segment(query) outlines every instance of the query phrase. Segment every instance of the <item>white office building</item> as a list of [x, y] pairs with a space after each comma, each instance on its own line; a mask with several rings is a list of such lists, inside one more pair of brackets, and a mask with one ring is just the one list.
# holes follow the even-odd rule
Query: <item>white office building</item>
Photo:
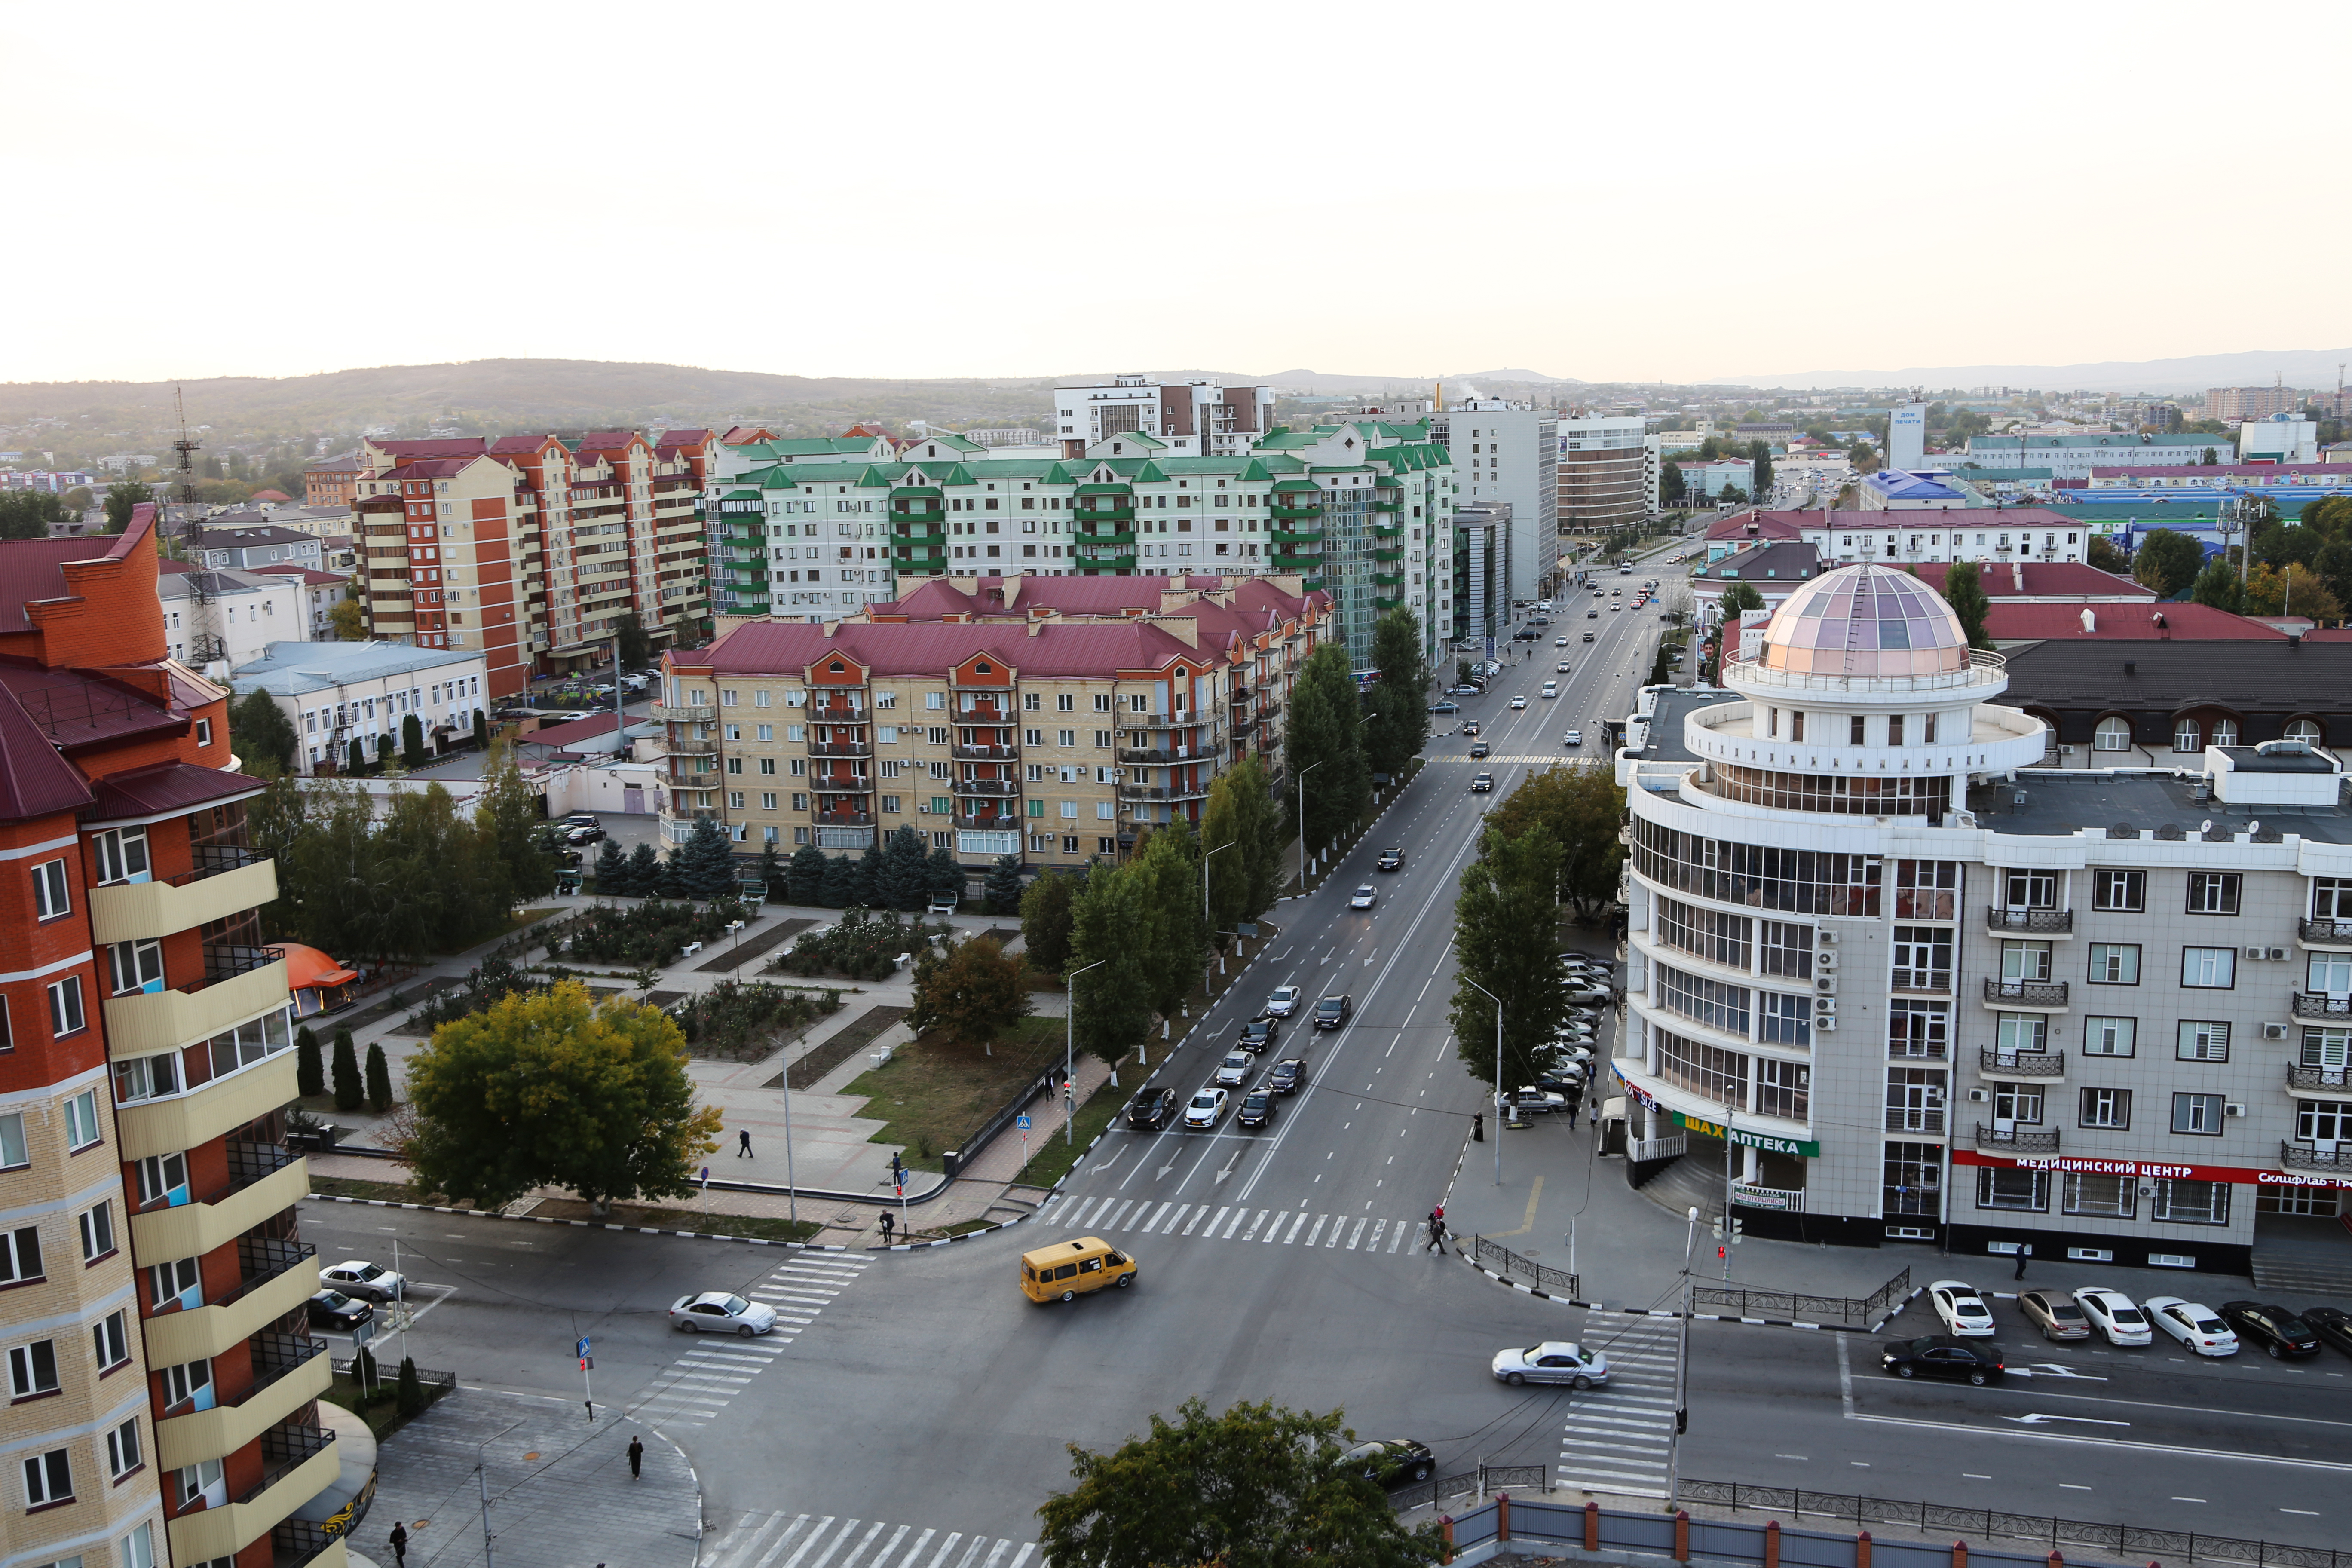
[[1204, 381], [1162, 384], [1142, 375], [1116, 375], [1110, 381], [1056, 385], [1054, 392], [1056, 417], [1055, 436], [1066, 458], [1083, 458], [1095, 445], [1118, 435], [1138, 433], [1156, 437], [1168, 457], [1223, 457], [1247, 454], [1272, 427], [1275, 395], [1272, 385], [1226, 387]]
[[1432, 431], [1451, 456], [1459, 505], [1498, 501], [1511, 508], [1509, 598], [1516, 602], [1532, 602], [1556, 584], [1560, 550], [1558, 487], [1559, 421], [1555, 411], [1501, 400], [1471, 398], [1433, 417]]

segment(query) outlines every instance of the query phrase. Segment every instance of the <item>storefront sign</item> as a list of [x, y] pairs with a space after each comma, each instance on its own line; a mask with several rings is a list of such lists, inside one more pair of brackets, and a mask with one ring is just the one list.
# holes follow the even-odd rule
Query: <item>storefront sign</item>
[[1801, 1191], [1767, 1188], [1735, 1183], [1729, 1188], [1732, 1202], [1744, 1206], [1782, 1211], [1801, 1210], [1804, 1194]]
[[2267, 1170], [2256, 1168], [2062, 1156], [2012, 1157], [1956, 1148], [1950, 1156], [1954, 1164], [2125, 1176], [2147, 1179], [2173, 1179], [2273, 1187], [2352, 1190], [2352, 1172], [2337, 1173]]
[[1741, 1147], [1753, 1147], [1764, 1152], [1802, 1158], [1820, 1157], [1819, 1141], [1797, 1140], [1732, 1127], [1675, 1110], [1663, 1103], [1612, 1067], [1618, 1080], [1632, 1099], [1682, 1128]]

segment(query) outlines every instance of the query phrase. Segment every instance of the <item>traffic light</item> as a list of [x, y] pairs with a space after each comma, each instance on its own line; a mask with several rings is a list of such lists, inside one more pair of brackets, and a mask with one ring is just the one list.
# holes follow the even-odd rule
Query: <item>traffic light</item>
[[1685, 1435], [1687, 1431], [1687, 1408], [1677, 1408], [1675, 1419], [1675, 1427], [1677, 1435]]
[[1731, 1244], [1738, 1245], [1743, 1240], [1744, 1222], [1742, 1218], [1735, 1216], [1730, 1219], [1728, 1238]]
[[1711, 1238], [1719, 1242], [1723, 1240], [1726, 1235], [1725, 1220], [1718, 1215], [1712, 1223]]

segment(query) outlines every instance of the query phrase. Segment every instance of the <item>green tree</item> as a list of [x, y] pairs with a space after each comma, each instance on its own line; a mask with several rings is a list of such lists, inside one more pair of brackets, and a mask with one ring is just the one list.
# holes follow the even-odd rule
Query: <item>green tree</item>
[[930, 871], [922, 833], [904, 824], [890, 834], [885, 844], [883, 867], [877, 879], [877, 898], [882, 906], [908, 912], [919, 911], [926, 908], [930, 889]]
[[793, 905], [818, 906], [823, 903], [824, 886], [828, 868], [828, 858], [812, 845], [803, 845], [789, 861], [785, 880], [786, 897]]
[[330, 607], [330, 623], [333, 629], [336, 640], [352, 642], [366, 640], [367, 629], [363, 605], [356, 595], [348, 595]]
[[930, 858], [930, 893], [953, 896], [961, 905], [967, 892], [968, 879], [965, 870], [947, 847], [941, 846], [933, 849]]
[[2309, 567], [2315, 561], [2327, 539], [2319, 528], [2299, 524], [2292, 525], [2273, 522], [2265, 525], [2257, 531], [2249, 548], [2252, 560], [2259, 564], [2275, 567], [2289, 563]]
[[1660, 502], [1662, 509], [1674, 509], [1685, 505], [1687, 496], [1687, 489], [1678, 463], [1668, 459], [1660, 465]]
[[703, 817], [695, 823], [685, 844], [673, 853], [672, 861], [683, 896], [704, 902], [735, 895], [738, 886], [731, 847], [726, 834], [713, 819]]
[[364, 1085], [352, 1035], [347, 1027], [338, 1027], [333, 1037], [331, 1066], [334, 1102], [337, 1111], [356, 1110], [365, 1100]]
[[398, 1371], [395, 1392], [395, 1409], [403, 1418], [412, 1417], [425, 1410], [427, 1402], [414, 1358], [404, 1356]]
[[1948, 567], [1941, 594], [1958, 619], [1970, 648], [1990, 652], [1993, 647], [1985, 626], [1990, 602], [1982, 587], [1977, 563], [1957, 560]]
[[297, 1053], [297, 1092], [299, 1097], [318, 1096], [325, 1093], [325, 1080], [320, 1044], [314, 1032], [306, 1025], [298, 1030], [295, 1042]]
[[2159, 529], [2149, 531], [2140, 540], [2134, 553], [2133, 574], [2136, 581], [2156, 592], [2160, 599], [2173, 599], [2192, 586], [2204, 562], [2203, 549], [2194, 538], [2172, 530]]
[[347, 772], [354, 775], [363, 775], [367, 770], [365, 752], [362, 740], [354, 736], [348, 743], [345, 767]]
[[601, 843], [593, 868], [596, 893], [600, 896], [626, 896], [630, 889], [626, 860], [616, 840], [607, 837]]
[[821, 884], [818, 903], [832, 908], [847, 908], [857, 903], [857, 880], [855, 862], [845, 856], [825, 857], [827, 862]]
[[404, 716], [402, 722], [401, 747], [404, 766], [412, 770], [423, 767], [426, 759], [420, 715], [412, 712]]
[[1024, 889], [1021, 859], [1016, 854], [998, 857], [984, 880], [986, 912], [992, 915], [1012, 915], [1018, 912]]
[[[1154, 1016], [1143, 954], [1156, 921], [1139, 880], [1134, 876], [1130, 866], [1098, 866], [1090, 870], [1073, 901], [1070, 952], [1064, 973], [1071, 977], [1070, 1013], [1076, 1043], [1113, 1063], [1143, 1040]], [[1077, 972], [1101, 962], [1101, 966], [1081, 975]]]
[[554, 889], [558, 865], [546, 845], [539, 797], [510, 762], [489, 772], [473, 819], [496, 878], [491, 888], [498, 917], [502, 920], [520, 901], [545, 897]]
[[1512, 839], [1489, 827], [1478, 858], [1464, 870], [1455, 907], [1455, 942], [1460, 978], [1449, 1010], [1459, 1054], [1473, 1077], [1495, 1085], [1496, 1035], [1494, 996], [1502, 1002], [1502, 1088], [1531, 1081], [1538, 1052], [1554, 1040], [1567, 1008], [1563, 973], [1557, 958], [1560, 843], [1540, 824]]
[[695, 1107], [686, 1042], [676, 1022], [660, 1009], [615, 996], [593, 1003], [581, 983], [567, 980], [544, 992], [510, 994], [480, 1013], [442, 1026], [409, 1064], [408, 1081], [417, 1130], [406, 1151], [417, 1185], [484, 1208], [499, 1208], [535, 1186], [554, 1185], [573, 1191], [601, 1214], [616, 1199], [682, 1197], [692, 1191], [694, 1166], [715, 1148], [720, 1116], [716, 1107]]
[[29, 490], [0, 491], [0, 539], [15, 540], [49, 537], [53, 524], [61, 525], [79, 518], [57, 494]]
[[1202, 924], [1197, 838], [1187, 822], [1181, 819], [1155, 829], [1123, 871], [1136, 886], [1148, 914], [1148, 925], [1137, 932], [1136, 941], [1149, 1001], [1161, 1016], [1172, 1016], [1200, 978], [1206, 953], [1208, 934]]
[[1558, 764], [1529, 774], [1495, 811], [1489, 827], [1507, 838], [1517, 838], [1536, 826], [1546, 828], [1560, 849], [1557, 900], [1588, 917], [1614, 903], [1625, 847], [1619, 837], [1626, 808], [1626, 792], [1614, 782], [1613, 769], [1606, 763], [1580, 762]]
[[1051, 868], [1032, 881], [1021, 896], [1020, 911], [1026, 960], [1043, 974], [1060, 974], [1066, 966], [1070, 951], [1074, 899], [1079, 879]]
[[1421, 622], [1411, 609], [1401, 607], [1381, 614], [1373, 629], [1372, 663], [1380, 677], [1370, 695], [1372, 711], [1365, 726], [1365, 743], [1370, 771], [1400, 779], [1427, 740], [1430, 673], [1423, 653]]
[[1229, 768], [1213, 781], [1202, 819], [1201, 840], [1205, 853], [1227, 845], [1238, 846], [1207, 865], [1212, 914], [1217, 931], [1231, 931], [1238, 922], [1254, 921], [1279, 898], [1283, 841], [1282, 811], [1270, 797], [1263, 763], [1252, 756]]
[[2313, 570], [2339, 604], [2352, 608], [2352, 538], [2337, 538], [2326, 544], [2313, 563]]
[[110, 534], [121, 534], [127, 528], [136, 505], [153, 501], [156, 498], [152, 489], [143, 482], [132, 480], [110, 485], [104, 505], [107, 520], [107, 531]]
[[387, 1059], [380, 1043], [371, 1043], [366, 1055], [364, 1073], [366, 1100], [371, 1110], [378, 1114], [388, 1112], [392, 1108], [394, 1100]]
[[1769, 497], [1772, 489], [1774, 470], [1770, 448], [1768, 443], [1759, 438], [1751, 442], [1748, 455], [1753, 465], [1755, 495], [1760, 500]]
[[2131, 564], [2127, 557], [2106, 536], [2094, 533], [2088, 540], [2086, 546], [2086, 563], [2094, 568], [2121, 576], [2130, 576]]
[[651, 638], [644, 628], [637, 612], [630, 611], [622, 615], [614, 624], [614, 634], [618, 646], [619, 668], [624, 670], [639, 670], [648, 668], [652, 661]]
[[878, 845], [869, 843], [856, 863], [856, 901], [866, 908], [881, 908], [885, 861]]
[[1368, 793], [1370, 770], [1363, 745], [1361, 708], [1344, 652], [1338, 643], [1325, 643], [1303, 663], [1294, 687], [1286, 746], [1290, 779], [1305, 783], [1305, 847], [1310, 855], [1334, 843], [1357, 816]]
[[2252, 616], [2291, 615], [2308, 617], [2322, 625], [2341, 621], [2346, 614], [2343, 605], [2319, 574], [2301, 564], [2290, 563], [2281, 570], [2258, 564], [2245, 582], [2242, 614]]
[[992, 1056], [992, 1041], [1034, 1010], [1034, 1001], [1025, 983], [1023, 960], [1006, 955], [996, 939], [982, 936], [950, 945], [943, 954], [927, 946], [917, 962], [909, 1025], [918, 1034], [937, 1028], [951, 1042], [968, 1047], [977, 1045]]
[[784, 885], [782, 863], [775, 840], [768, 840], [763, 845], [753, 876], [763, 889], [763, 901], [779, 901], [782, 896]]
[[632, 847], [627, 860], [628, 897], [654, 898], [658, 892], [665, 863], [650, 843], [641, 842]]
[[1753, 585], [1744, 581], [1736, 581], [1722, 593], [1720, 600], [1721, 619], [1728, 626], [1744, 612], [1763, 610], [1767, 607], [1760, 595]]
[[2233, 613], [2242, 611], [2244, 601], [2244, 590], [2237, 570], [2224, 559], [2217, 558], [2206, 564], [2196, 578], [2189, 595], [2191, 601]]
[[374, 765], [379, 772], [389, 765], [394, 750], [394, 742], [389, 733], [375, 736], [375, 752]]
[[293, 772], [299, 741], [298, 732], [272, 695], [257, 689], [232, 701], [227, 709], [232, 746], [241, 770], [261, 778], [274, 778]]
[[1153, 1414], [1150, 1433], [1105, 1456], [1068, 1444], [1075, 1484], [1039, 1507], [1045, 1563], [1053, 1568], [1160, 1568], [1169, 1564], [1217, 1564], [1238, 1568], [1280, 1563], [1295, 1568], [1406, 1568], [1446, 1560], [1442, 1530], [1433, 1522], [1407, 1531], [1381, 1487], [1342, 1458], [1355, 1436], [1338, 1410], [1324, 1415], [1243, 1402], [1214, 1416], [1197, 1396], [1181, 1405], [1176, 1424]]
[[1866, 474], [1875, 470], [1880, 463], [1880, 453], [1867, 441], [1860, 441], [1850, 447], [1847, 454], [1849, 465], [1856, 473]]
[[471, 721], [474, 743], [478, 752], [487, 752], [489, 746], [489, 735], [488, 717], [483, 709], [476, 708], [472, 712]]

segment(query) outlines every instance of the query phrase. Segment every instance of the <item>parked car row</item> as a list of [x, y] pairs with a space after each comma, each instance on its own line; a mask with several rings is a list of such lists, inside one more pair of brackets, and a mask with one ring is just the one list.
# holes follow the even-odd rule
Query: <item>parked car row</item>
[[[2063, 1342], [2099, 1336], [2118, 1348], [2148, 1346], [2159, 1332], [2201, 1357], [2228, 1357], [2252, 1343], [2277, 1360], [2317, 1355], [2326, 1343], [2352, 1355], [2352, 1314], [2326, 1304], [2298, 1310], [2246, 1298], [2224, 1301], [2218, 1309], [2174, 1295], [2158, 1295], [2140, 1302], [2112, 1288], [2094, 1285], [2067, 1291], [2043, 1288], [2021, 1292], [2017, 1298], [2020, 1313], [2046, 1341]], [[1962, 1280], [1934, 1281], [1927, 1291], [1927, 1303], [1951, 1340], [1988, 1339], [1998, 1331], [1990, 1307], [1980, 1293]], [[1938, 1370], [1916, 1365], [1915, 1371]]]

